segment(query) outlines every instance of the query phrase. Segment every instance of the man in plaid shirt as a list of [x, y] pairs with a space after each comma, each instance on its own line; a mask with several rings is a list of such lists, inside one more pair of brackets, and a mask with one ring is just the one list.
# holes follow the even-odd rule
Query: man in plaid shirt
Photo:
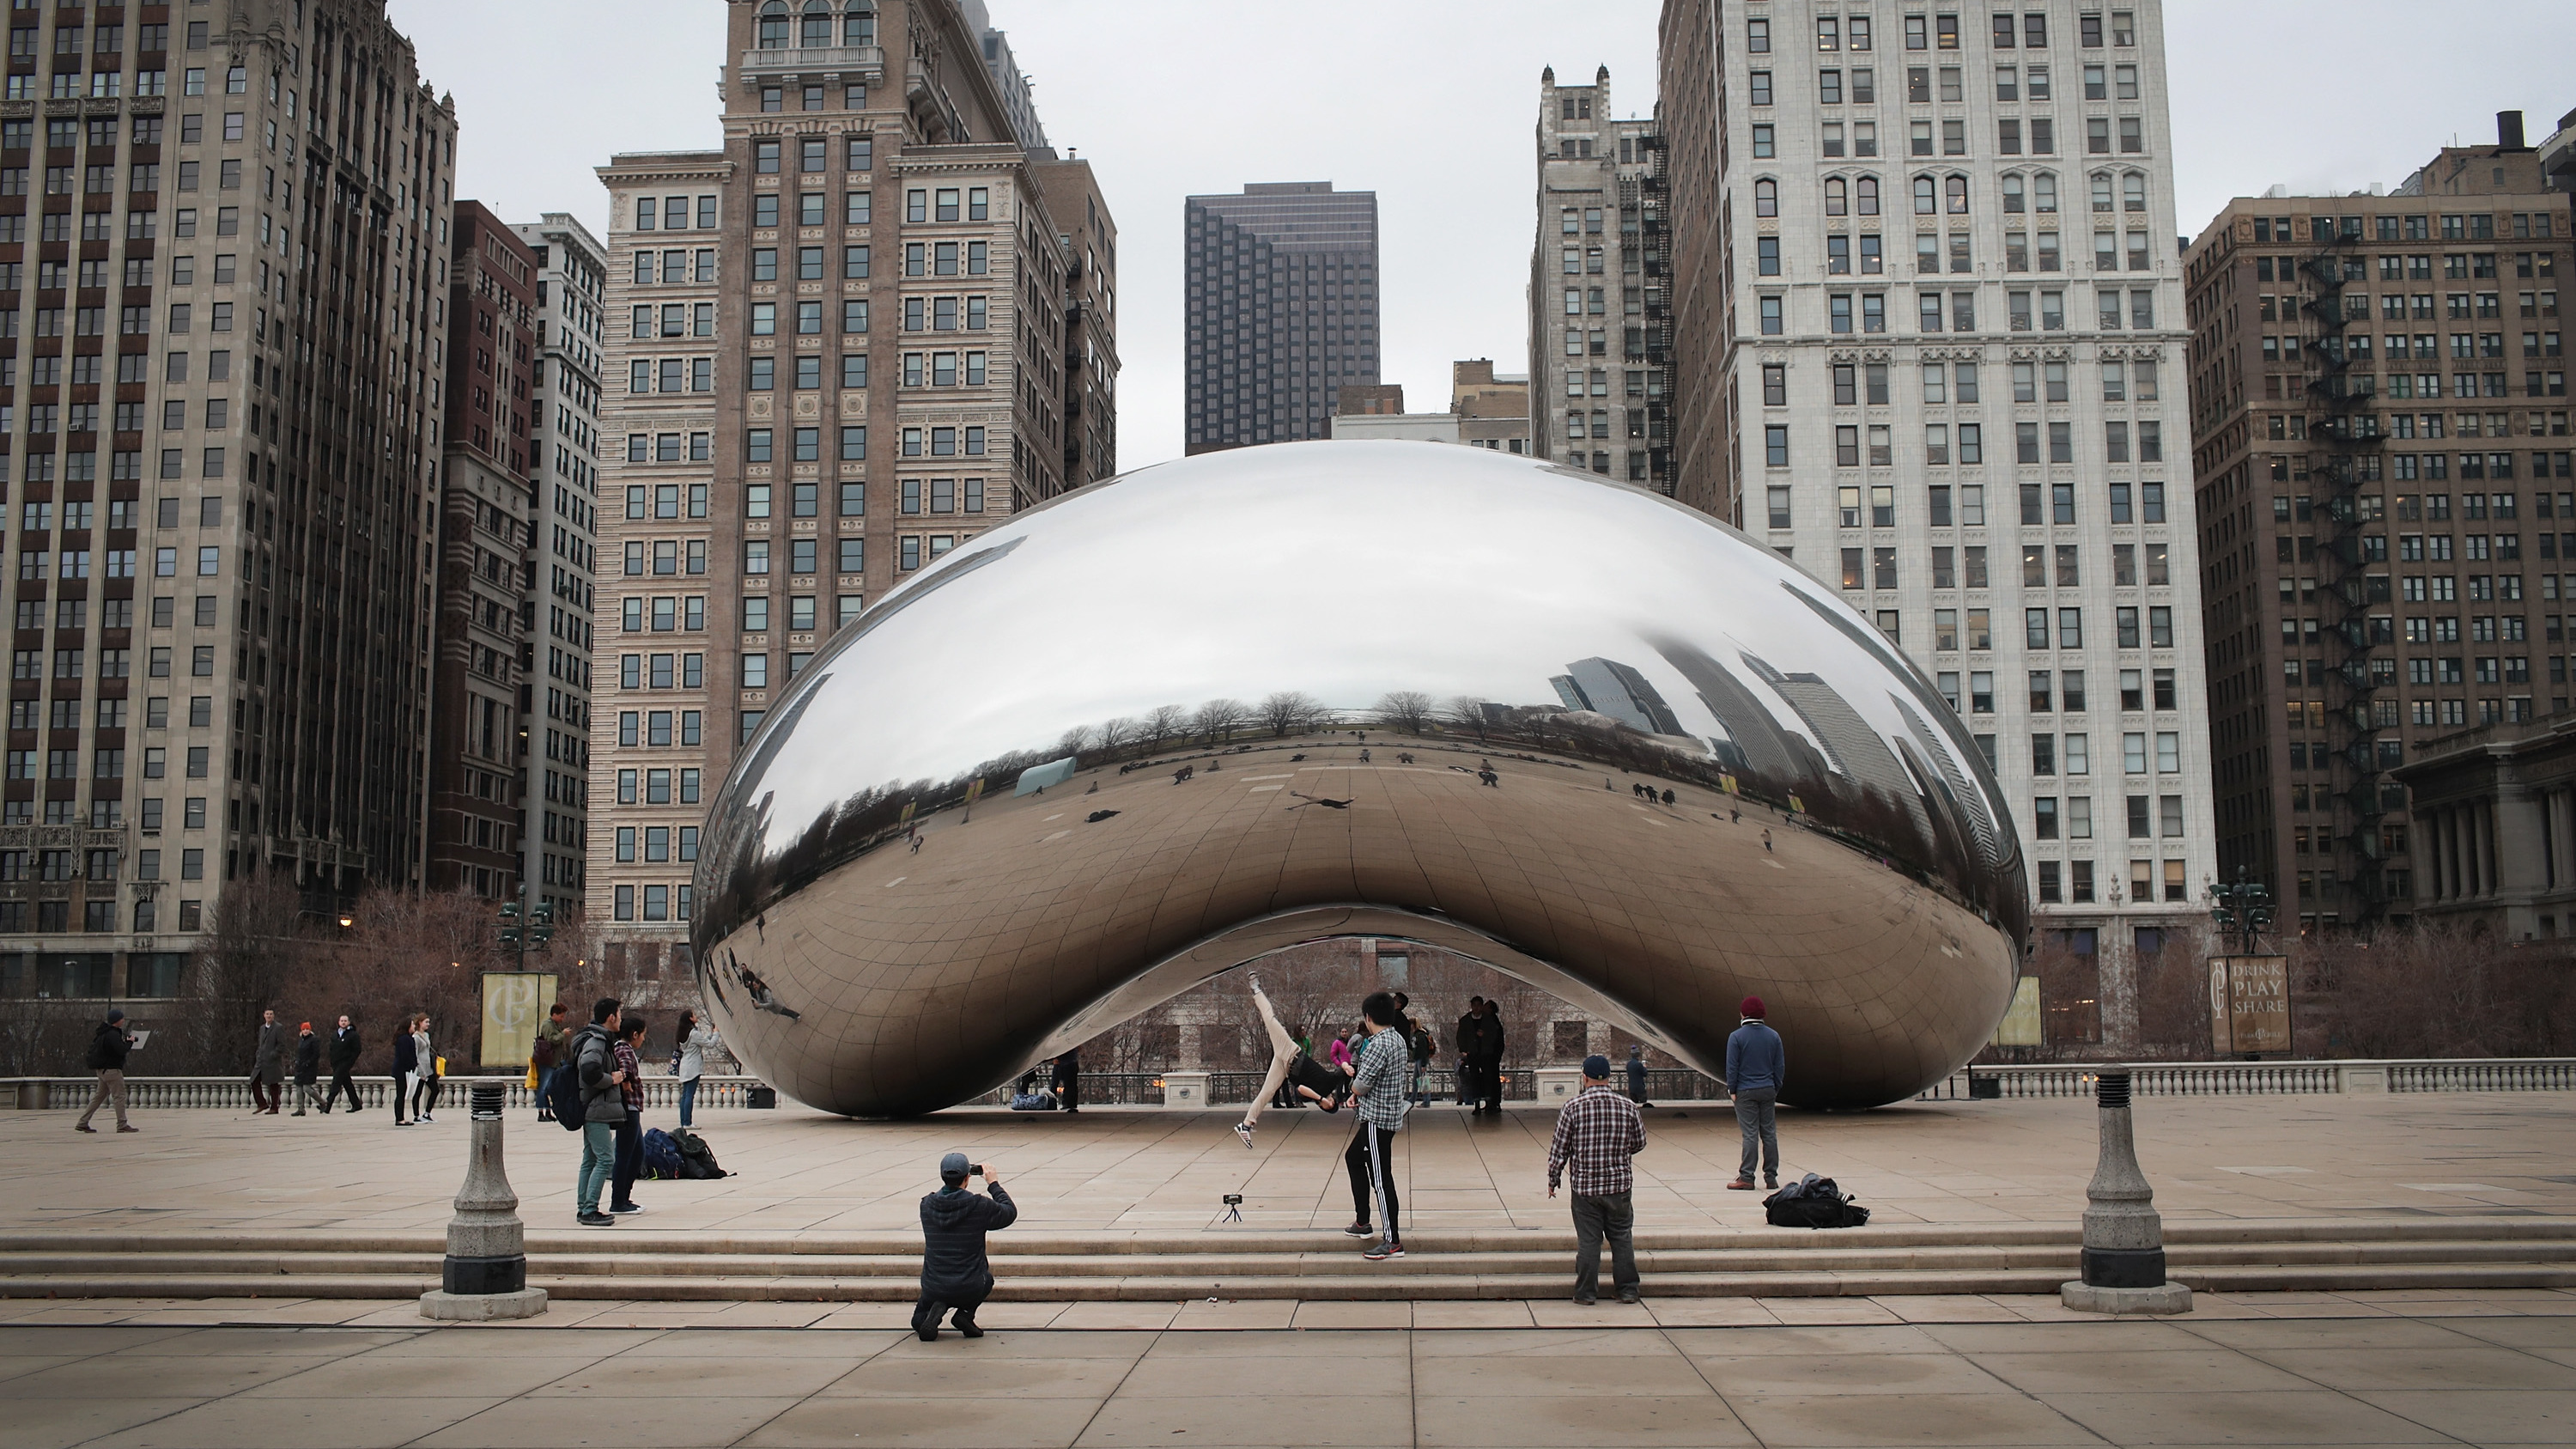
[[[1361, 1122], [1345, 1157], [1355, 1202], [1355, 1220], [1344, 1232], [1358, 1238], [1377, 1236], [1380, 1240], [1362, 1255], [1370, 1262], [1404, 1258], [1398, 1223], [1398, 1200], [1392, 1174], [1392, 1143], [1410, 1104], [1405, 1085], [1410, 1068], [1410, 1048], [1398, 1026], [1402, 1016], [1390, 993], [1377, 991], [1363, 1001], [1363, 1028], [1368, 1038], [1353, 1068], [1352, 1090]], [[1372, 1198], [1383, 1230], [1371, 1229]]]
[[1584, 1060], [1584, 1090], [1562, 1108], [1549, 1150], [1548, 1189], [1551, 1199], [1571, 1166], [1572, 1216], [1577, 1234], [1576, 1277], [1573, 1301], [1588, 1306], [1596, 1301], [1599, 1254], [1605, 1234], [1611, 1245], [1615, 1286], [1622, 1303], [1637, 1303], [1640, 1283], [1633, 1250], [1633, 1156], [1646, 1145], [1642, 1119], [1635, 1104], [1610, 1088], [1611, 1066], [1606, 1056], [1595, 1054]]

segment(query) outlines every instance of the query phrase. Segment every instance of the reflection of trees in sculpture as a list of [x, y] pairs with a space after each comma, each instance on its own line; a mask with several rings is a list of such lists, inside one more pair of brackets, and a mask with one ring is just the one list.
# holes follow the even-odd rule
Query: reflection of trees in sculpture
[[1222, 697], [1206, 701], [1191, 716], [1192, 731], [1205, 743], [1213, 745], [1229, 737], [1234, 730], [1249, 721], [1251, 713], [1239, 700]]
[[1450, 699], [1444, 708], [1441, 719], [1444, 727], [1472, 732], [1480, 742], [1487, 738], [1487, 703], [1475, 696], [1459, 695]]
[[1373, 709], [1380, 723], [1415, 735], [1428, 731], [1433, 702], [1429, 694], [1412, 690], [1389, 691], [1380, 697]]
[[1176, 703], [1154, 707], [1144, 719], [1142, 730], [1145, 746], [1148, 750], [1157, 749], [1180, 733], [1189, 716], [1187, 708]]
[[1096, 738], [1097, 747], [1105, 758], [1114, 758], [1124, 750], [1127, 745], [1137, 737], [1139, 726], [1135, 720], [1122, 717], [1104, 722], [1099, 728]]
[[1264, 697], [1258, 709], [1259, 721], [1270, 728], [1274, 737], [1283, 737], [1288, 734], [1310, 728], [1327, 713], [1321, 702], [1303, 691], [1279, 691]]
[[1059, 758], [1066, 756], [1078, 756], [1094, 739], [1095, 733], [1089, 726], [1077, 725], [1066, 730], [1057, 742], [1056, 753]]

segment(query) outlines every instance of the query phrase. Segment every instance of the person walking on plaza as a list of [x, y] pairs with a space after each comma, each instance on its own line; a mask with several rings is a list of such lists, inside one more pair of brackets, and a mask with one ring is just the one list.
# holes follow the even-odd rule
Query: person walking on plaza
[[275, 1116], [280, 1105], [287, 1050], [285, 1028], [277, 1021], [274, 1009], [266, 1009], [257, 1035], [252, 1082], [255, 1115], [263, 1112]]
[[1577, 1237], [1573, 1302], [1591, 1306], [1596, 1300], [1600, 1248], [1606, 1236], [1612, 1251], [1614, 1286], [1622, 1303], [1636, 1303], [1641, 1288], [1633, 1250], [1633, 1158], [1646, 1144], [1638, 1106], [1611, 1089], [1609, 1058], [1595, 1053], [1583, 1062], [1583, 1090], [1560, 1110], [1548, 1155], [1548, 1195], [1555, 1198], [1561, 1181], [1570, 1177], [1572, 1217]]
[[[1376, 991], [1363, 1001], [1361, 1029], [1366, 1035], [1351, 1082], [1360, 1120], [1345, 1157], [1355, 1205], [1355, 1220], [1345, 1231], [1348, 1236], [1380, 1240], [1362, 1255], [1367, 1261], [1378, 1262], [1405, 1257], [1399, 1222], [1399, 1203], [1393, 1175], [1393, 1143], [1411, 1103], [1404, 1090], [1411, 1052], [1397, 1029], [1397, 1013], [1391, 994]], [[1379, 1227], [1371, 1227], [1373, 1206]]]
[[678, 1028], [678, 1057], [677, 1074], [680, 1080], [677, 1124], [684, 1129], [692, 1127], [694, 1101], [705, 1070], [705, 1052], [711, 1048], [721, 1047], [719, 1039], [711, 1028], [700, 1023], [694, 1009], [683, 1012]]
[[305, 1116], [308, 1107], [317, 1103], [319, 1095], [317, 1088], [320, 1063], [320, 1044], [309, 1021], [300, 1025], [294, 1060], [294, 1081], [298, 1104], [292, 1115]]
[[1653, 1104], [1647, 1098], [1647, 1068], [1642, 1058], [1642, 1045], [1632, 1043], [1625, 1069], [1629, 1099], [1640, 1108], [1650, 1108]]
[[633, 1186], [642, 1170], [644, 1091], [641, 1064], [641, 1045], [648, 1023], [640, 1016], [623, 1020], [614, 1033], [613, 1058], [620, 1076], [622, 1115], [616, 1124], [609, 1213], [620, 1215], [641, 1213], [645, 1209], [633, 1201]]
[[[925, 1196], [919, 1206], [925, 1244], [919, 1294], [911, 1325], [923, 1342], [937, 1340], [942, 1317], [954, 1309], [953, 1324], [967, 1339], [983, 1337], [974, 1315], [995, 1286], [987, 1254], [987, 1233], [1009, 1227], [1017, 1218], [1017, 1208], [987, 1165], [973, 1164], [963, 1152], [949, 1152], [940, 1162], [941, 1190]], [[974, 1175], [984, 1176], [989, 1195], [976, 1195], [963, 1186]]]
[[1785, 1047], [1779, 1035], [1767, 1023], [1765, 1005], [1759, 997], [1748, 996], [1741, 1004], [1742, 1023], [1727, 1041], [1726, 1079], [1743, 1139], [1738, 1177], [1727, 1185], [1731, 1190], [1752, 1190], [1758, 1148], [1766, 1187], [1777, 1188], [1780, 1157], [1776, 1126], [1776, 1102], [1785, 1077]]
[[539, 1027], [532, 1048], [532, 1064], [537, 1074], [538, 1121], [554, 1121], [554, 1116], [548, 1104], [551, 1100], [551, 1084], [556, 1073], [566, 1067], [564, 1052], [570, 1034], [565, 1003], [558, 1001], [551, 1005], [547, 1021]]
[[123, 1066], [135, 1042], [124, 1026], [125, 1014], [121, 1009], [111, 1009], [95, 1033], [86, 1058], [86, 1065], [98, 1075], [92, 1099], [76, 1124], [76, 1132], [95, 1133], [89, 1121], [101, 1105], [112, 1101], [119, 1133], [140, 1131], [128, 1122]]
[[1080, 1066], [1077, 1048], [1067, 1051], [1053, 1060], [1050, 1084], [1058, 1099], [1062, 1111], [1069, 1116], [1078, 1112]]
[[590, 1024], [570, 1038], [567, 1068], [576, 1072], [583, 1106], [582, 1151], [576, 1184], [577, 1222], [586, 1226], [614, 1226], [616, 1218], [598, 1210], [603, 1189], [608, 1188], [615, 1166], [617, 1125], [624, 1115], [623, 1073], [615, 1059], [615, 1033], [619, 1030], [621, 1003], [615, 998], [602, 998], [594, 1004]]
[[406, 1015], [393, 1041], [393, 1079], [395, 1126], [410, 1125], [406, 1112], [415, 1088], [420, 1066], [418, 1051], [419, 1038], [413, 1033], [420, 1019], [417, 1014]]
[[360, 1112], [362, 1105], [354, 1087], [353, 1074], [360, 1060], [362, 1041], [349, 1016], [339, 1016], [328, 1050], [331, 1083], [322, 1105], [321, 1112], [327, 1116], [345, 1091], [351, 1113]]

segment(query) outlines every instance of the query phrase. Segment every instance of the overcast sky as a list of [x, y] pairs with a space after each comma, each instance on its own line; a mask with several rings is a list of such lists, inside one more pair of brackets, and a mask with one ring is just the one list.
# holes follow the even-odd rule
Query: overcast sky
[[[1608, 65], [1619, 115], [1652, 111], [1657, 0], [1311, 0], [1292, 6], [1236, 0], [987, 0], [1034, 86], [1049, 141], [1092, 161], [1119, 225], [1120, 464], [1133, 467], [1182, 453], [1180, 229], [1185, 195], [1238, 190], [1245, 181], [1323, 180], [1379, 194], [1385, 371], [1415, 410], [1446, 408], [1451, 360], [1484, 356], [1518, 372], [1526, 350], [1525, 294], [1533, 235], [1535, 89], [1543, 66], [1573, 83]], [[2576, 5], [2566, 0], [2482, 0], [2434, 9], [2410, 0], [2173, 0], [2167, 21], [2180, 219], [2195, 230], [2230, 198], [2284, 182], [2297, 192], [2396, 183], [2444, 144], [2492, 141], [2495, 110], [2522, 108], [2535, 141], [2575, 104]], [[715, 0], [388, 0], [393, 21], [416, 41], [425, 80], [454, 97], [463, 130], [460, 190], [514, 221], [568, 209], [604, 236], [607, 199], [591, 169], [615, 152], [713, 147], [726, 5]]]

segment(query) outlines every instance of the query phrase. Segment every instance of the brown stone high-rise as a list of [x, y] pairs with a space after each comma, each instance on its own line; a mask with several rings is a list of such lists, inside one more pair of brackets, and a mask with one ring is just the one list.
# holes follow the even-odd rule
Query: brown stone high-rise
[[2576, 497], [2560, 295], [2575, 259], [2566, 196], [2549, 188], [2512, 112], [2497, 145], [2446, 147], [2390, 194], [2237, 198], [2204, 228], [2186, 255], [2194, 445], [2207, 618], [2219, 871], [2246, 871], [2274, 887], [2285, 922], [2324, 927], [2408, 914], [2422, 885], [2411, 870], [2407, 789], [2394, 777], [2423, 741], [2479, 724], [2522, 721], [2569, 705], [2570, 601], [2576, 599]]
[[620, 156], [598, 173], [612, 192], [607, 386], [592, 758], [589, 909], [638, 971], [686, 941], [699, 821], [735, 754], [835, 629], [915, 571], [1016, 512], [1114, 468], [1116, 230], [1086, 164], [1022, 146], [977, 34], [954, 0], [730, 0], [721, 150]]
[[527, 752], [524, 600], [531, 589], [524, 558], [531, 545], [535, 369], [538, 365], [536, 257], [514, 230], [475, 201], [456, 203], [450, 247], [445, 439], [434, 586], [437, 602], [428, 755], [428, 887], [507, 899], [519, 893]]

